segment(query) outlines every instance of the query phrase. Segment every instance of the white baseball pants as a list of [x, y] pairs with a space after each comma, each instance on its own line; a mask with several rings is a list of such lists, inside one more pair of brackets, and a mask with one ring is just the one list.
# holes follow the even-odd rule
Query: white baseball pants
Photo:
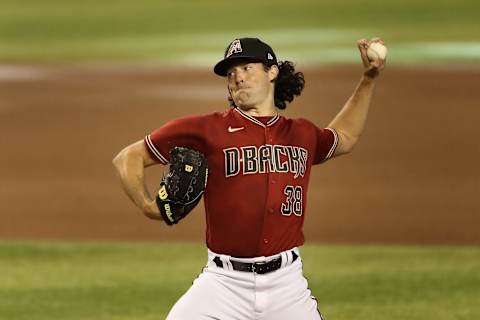
[[[259, 262], [266, 262], [279, 256], [251, 258], [253, 259], [240, 259], [218, 254], [208, 251], [208, 264], [186, 293], [178, 300], [168, 315], [167, 320], [289, 320], [323, 320], [317, 308], [317, 301], [312, 296], [306, 280], [303, 274], [301, 257], [296, 247], [295, 251], [299, 257], [292, 263], [292, 250], [281, 252], [282, 264], [280, 269], [266, 274], [258, 274], [251, 272], [236, 271], [232, 269], [230, 259], [248, 263]], [[212, 260], [219, 255], [224, 267], [218, 267]]]

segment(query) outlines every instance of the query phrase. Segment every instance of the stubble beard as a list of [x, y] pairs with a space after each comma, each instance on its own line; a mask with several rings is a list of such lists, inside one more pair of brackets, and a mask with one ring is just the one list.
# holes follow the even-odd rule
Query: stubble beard
[[249, 93], [244, 90], [240, 91], [242, 92], [237, 93], [235, 98], [234, 100], [235, 104], [239, 107], [248, 108], [249, 104], [249, 99], [250, 101], [251, 96]]

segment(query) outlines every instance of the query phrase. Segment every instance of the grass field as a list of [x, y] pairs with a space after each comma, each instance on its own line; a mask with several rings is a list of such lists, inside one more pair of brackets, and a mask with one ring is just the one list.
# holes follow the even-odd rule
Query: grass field
[[480, 21], [478, 17], [480, 2], [474, 0], [450, 1], [446, 0], [406, 1], [397, 0], [335, 1], [331, 0], [265, 1], [248, 0], [237, 3], [219, 0], [194, 1], [118, 0], [97, 1], [47, 0], [43, 1], [27, 0], [1, 0], [0, 5], [0, 62], [121, 62], [125, 61], [146, 62], [172, 62], [190, 64], [209, 64], [220, 56], [226, 44], [234, 37], [250, 35], [256, 35], [268, 40], [283, 56], [315, 62], [342, 62], [357, 61], [357, 56], [352, 48], [354, 41], [360, 37], [382, 36], [387, 40], [392, 53], [390, 61], [394, 63], [422, 61], [448, 61], [475, 62], [480, 60]]
[[[170, 307], [190, 285], [205, 263], [205, 248], [201, 245], [191, 244], [141, 243], [71, 243], [15, 242], [1, 241], [0, 246], [0, 319], [87, 319], [91, 320], [116, 319], [135, 319], [139, 320], [164, 319]], [[322, 311], [328, 319], [356, 320], [413, 319], [423, 320], [480, 319], [480, 307], [478, 303], [480, 283], [480, 247], [407, 247], [385, 246], [307, 246], [302, 249], [302, 255], [305, 261], [304, 270], [313, 292], [319, 299]]]

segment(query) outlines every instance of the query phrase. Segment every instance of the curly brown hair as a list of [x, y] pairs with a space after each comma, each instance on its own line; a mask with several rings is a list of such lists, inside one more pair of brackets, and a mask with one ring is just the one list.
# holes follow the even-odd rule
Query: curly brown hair
[[279, 70], [279, 74], [275, 80], [274, 103], [277, 108], [282, 109], [286, 109], [288, 103], [292, 102], [295, 96], [299, 96], [304, 88], [305, 84], [304, 74], [301, 72], [295, 72], [295, 68], [293, 62], [289, 61], [280, 61], [278, 66]]
[[[301, 72], [295, 72], [295, 68], [293, 62], [289, 61], [280, 61], [278, 64], [279, 73], [277, 77], [273, 81], [275, 82], [274, 93], [274, 103], [277, 108], [282, 109], [286, 109], [288, 103], [292, 102], [295, 96], [299, 96], [304, 88], [305, 84], [304, 74]], [[229, 102], [231, 107], [237, 107], [231, 97], [228, 97]], [[265, 72], [267, 71], [273, 66], [264, 65]]]

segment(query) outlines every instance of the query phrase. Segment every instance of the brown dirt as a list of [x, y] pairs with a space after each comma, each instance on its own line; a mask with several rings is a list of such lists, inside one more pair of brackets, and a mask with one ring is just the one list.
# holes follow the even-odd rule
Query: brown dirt
[[[203, 241], [204, 225], [201, 208], [179, 225], [171, 228], [144, 218], [123, 194], [110, 161], [122, 147], [137, 140], [169, 119], [184, 115], [203, 113], [226, 108], [223, 80], [203, 69], [186, 69], [180, 70], [141, 66], [124, 67], [90, 66], [65, 67], [39, 66], [22, 66], [23, 71], [0, 75], [0, 239], [41, 239], [180, 240]], [[480, 166], [479, 89], [480, 69], [467, 67], [446, 69], [388, 67], [378, 85], [365, 134], [352, 154], [333, 160], [313, 170], [305, 228], [307, 240], [328, 243], [389, 243], [480, 244]], [[331, 66], [306, 70], [307, 87], [303, 95], [285, 112], [288, 117], [306, 117], [321, 125], [326, 125], [344, 103], [354, 88], [361, 71], [358, 66]], [[152, 188], [161, 177], [162, 168], [148, 168], [148, 182]]]

